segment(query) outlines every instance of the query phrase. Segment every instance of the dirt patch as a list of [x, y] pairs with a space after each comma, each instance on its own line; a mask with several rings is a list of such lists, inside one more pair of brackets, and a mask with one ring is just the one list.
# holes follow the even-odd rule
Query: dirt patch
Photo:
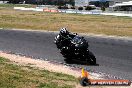
[[18, 64], [19, 65], [28, 65], [39, 68], [47, 70], [54, 72], [58, 72], [66, 74], [72, 75], [76, 77], [79, 77], [81, 73], [80, 72], [82, 71], [74, 71], [69, 68], [69, 67], [62, 65], [57, 64], [53, 64], [48, 61], [38, 60], [26, 57], [23, 57], [18, 55], [8, 54], [1, 52], [0, 51], [0, 56], [3, 57], [4, 57], [10, 60], [11, 61], [12, 61]]

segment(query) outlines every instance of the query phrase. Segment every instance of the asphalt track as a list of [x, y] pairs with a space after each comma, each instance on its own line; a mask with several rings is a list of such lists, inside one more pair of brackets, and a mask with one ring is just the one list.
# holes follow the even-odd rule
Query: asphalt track
[[[97, 64], [98, 62], [99, 66], [85, 66], [85, 68], [95, 70], [100, 72], [104, 72], [108, 74], [114, 75], [119, 77], [132, 80], [132, 40], [115, 39], [109, 38], [103, 38], [97, 37], [85, 36], [85, 37], [89, 42], [90, 47], [89, 48], [95, 55], [97, 59]], [[25, 31], [7, 30], [0, 30], [0, 50], [3, 51], [11, 51], [17, 53], [23, 53], [21, 54], [32, 56], [41, 58], [45, 58], [49, 60], [53, 60], [61, 62], [65, 62], [64, 59], [57, 49], [55, 44], [53, 42], [54, 38], [57, 34], [58, 33], [48, 32], [41, 32], [35, 31], [37, 32]], [[83, 66], [85, 65], [78, 65], [78, 63], [73, 63], [73, 65]]]

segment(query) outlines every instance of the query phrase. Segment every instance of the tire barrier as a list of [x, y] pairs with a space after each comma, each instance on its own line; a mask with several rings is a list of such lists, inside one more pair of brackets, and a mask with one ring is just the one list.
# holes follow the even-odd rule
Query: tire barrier
[[55, 13], [60, 12], [58, 10], [54, 9], [43, 9], [44, 12], [51, 12]]
[[50, 10], [48, 9], [43, 9], [44, 12], [50, 12]]

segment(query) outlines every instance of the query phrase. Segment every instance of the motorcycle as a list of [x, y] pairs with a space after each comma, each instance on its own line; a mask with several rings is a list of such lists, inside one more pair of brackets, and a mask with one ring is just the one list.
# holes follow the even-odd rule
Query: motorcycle
[[96, 64], [96, 59], [93, 53], [91, 51], [90, 52], [88, 48], [89, 46], [88, 42], [84, 39], [85, 38], [80, 36], [76, 33], [77, 34], [68, 32], [67, 34], [63, 35], [60, 33], [56, 36], [54, 42], [59, 50], [60, 50], [60, 52], [63, 56], [64, 57], [69, 61], [73, 59], [79, 60], [81, 61], [85, 61], [87, 64], [94, 65]]

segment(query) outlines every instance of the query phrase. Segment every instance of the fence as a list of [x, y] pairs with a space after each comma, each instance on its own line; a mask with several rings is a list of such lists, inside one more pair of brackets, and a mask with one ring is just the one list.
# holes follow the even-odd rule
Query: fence
[[52, 9], [46, 8], [48, 9], [40, 8], [32, 8], [18, 7], [14, 7], [14, 9], [25, 10], [39, 11], [49, 12], [53, 12], [58, 13], [58, 12], [63, 13], [68, 13], [81, 14], [89, 14], [102, 15], [107, 15], [120, 16], [125, 16], [132, 17], [132, 12], [131, 11], [127, 12], [129, 11], [118, 11], [114, 12], [110, 11], [103, 12], [100, 10], [93, 10], [89, 11], [83, 10], [79, 10], [65, 9]]
[[62, 9], [64, 10], [59, 10], [59, 12], [66, 13], [72, 13], [85, 14], [96, 14], [98, 15], [103, 12], [99, 10], [93, 10], [89, 11], [83, 10], [78, 10], [66, 9], [68, 10]]
[[103, 15], [108, 15], [121, 16], [125, 16], [132, 17], [132, 11], [107, 11], [100, 14]]

